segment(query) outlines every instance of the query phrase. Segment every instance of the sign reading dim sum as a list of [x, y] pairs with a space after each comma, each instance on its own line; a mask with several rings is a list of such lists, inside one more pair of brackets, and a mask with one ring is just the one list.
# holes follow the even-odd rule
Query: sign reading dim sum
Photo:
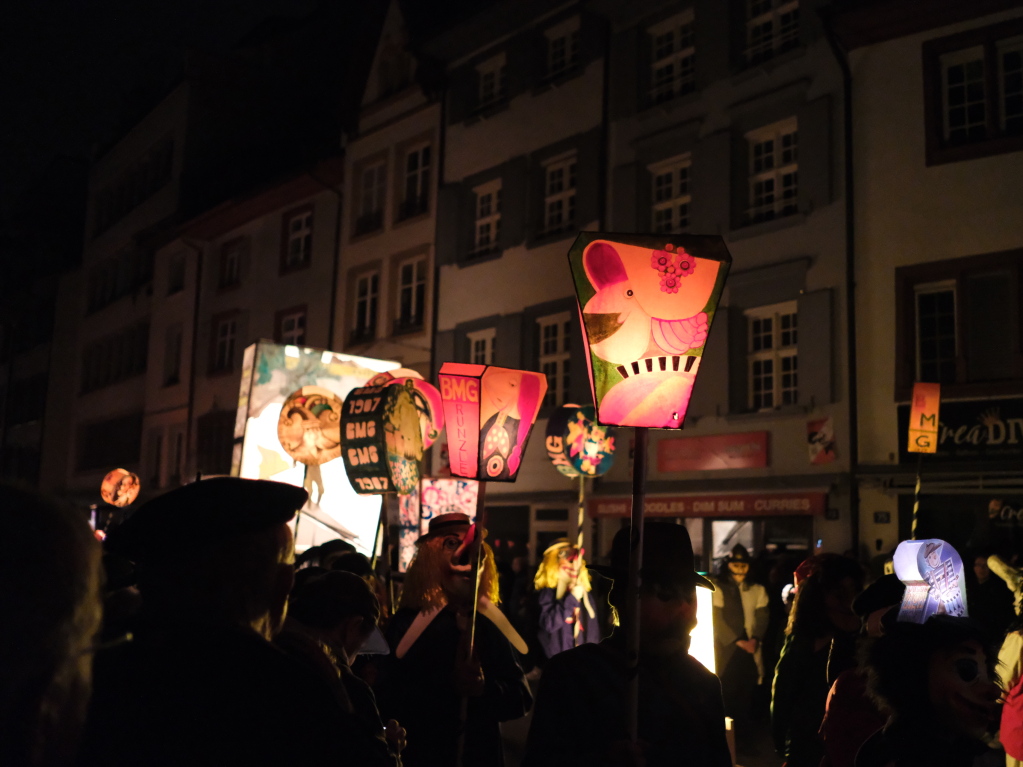
[[100, 493], [103, 500], [110, 505], [120, 508], [126, 507], [135, 501], [140, 491], [140, 479], [135, 473], [119, 468], [111, 471], [105, 476], [101, 484]]
[[528, 439], [547, 389], [546, 376], [541, 373], [474, 364], [446, 363], [440, 369], [439, 380], [448, 435], [450, 469], [452, 476], [485, 481], [515, 481]]
[[615, 440], [612, 428], [597, 423], [594, 408], [590, 405], [567, 404], [555, 410], [548, 420], [545, 444], [549, 458], [559, 472], [569, 477], [585, 476], [592, 477], [604, 475], [613, 463]]
[[732, 258], [720, 236], [672, 235], [670, 241], [663, 235], [622, 235], [582, 232], [571, 248], [569, 257], [589, 353], [586, 359], [599, 423], [611, 425], [681, 428]]
[[350, 481], [359, 494], [376, 494], [394, 492], [406, 494], [415, 491], [419, 480], [423, 446], [419, 414], [413, 402], [413, 384], [409, 381], [399, 385], [371, 386], [353, 390], [345, 400], [341, 420], [341, 453]]
[[940, 383], [914, 383], [913, 395], [908, 434], [908, 452], [925, 453], [936, 453], [938, 444], [940, 397]]

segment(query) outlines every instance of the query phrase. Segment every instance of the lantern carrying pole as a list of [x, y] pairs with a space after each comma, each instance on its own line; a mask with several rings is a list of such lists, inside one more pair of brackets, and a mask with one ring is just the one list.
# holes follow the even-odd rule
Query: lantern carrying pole
[[584, 536], [585, 508], [585, 476], [580, 472], [579, 479], [578, 508], [577, 511], [577, 537], [576, 548], [581, 550], [583, 546]]
[[646, 474], [648, 427], [635, 427], [635, 435], [629, 569], [628, 574], [626, 602], [627, 626], [626, 641], [627, 717], [628, 734], [633, 743], [638, 742], [638, 723], [639, 683], [638, 672], [640, 637], [639, 606], [639, 590], [641, 586], [641, 577]]

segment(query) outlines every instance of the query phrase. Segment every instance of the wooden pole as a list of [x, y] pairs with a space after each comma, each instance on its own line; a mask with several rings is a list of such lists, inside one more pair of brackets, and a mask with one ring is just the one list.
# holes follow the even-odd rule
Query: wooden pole
[[644, 506], [645, 502], [645, 484], [648, 432], [648, 427], [635, 427], [635, 435], [629, 569], [628, 574], [626, 603], [627, 623], [626, 630], [627, 716], [628, 735], [634, 744], [638, 741], [639, 680], [638, 673], [640, 636], [639, 613], [639, 591], [642, 585], [640, 572], [642, 567]]
[[581, 550], [583, 546], [584, 534], [585, 512], [585, 475], [579, 474], [579, 481], [578, 504], [577, 515], [576, 548]]

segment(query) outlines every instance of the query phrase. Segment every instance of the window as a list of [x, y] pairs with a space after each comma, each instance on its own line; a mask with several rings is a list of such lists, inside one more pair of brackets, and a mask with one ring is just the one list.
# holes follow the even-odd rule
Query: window
[[[240, 283], [241, 259], [244, 242], [243, 238], [236, 238], [225, 243], [221, 247], [218, 281], [218, 288], [223, 289], [235, 286]], [[293, 264], [289, 261], [288, 266], [298, 265], [302, 262]], [[289, 257], [291, 252], [290, 241], [289, 243]], [[289, 232], [293, 231], [289, 226]]]
[[469, 347], [469, 362], [473, 364], [494, 365], [494, 357], [496, 334], [496, 328], [487, 328], [485, 329], [466, 333]]
[[579, 17], [574, 17], [545, 31], [547, 43], [547, 79], [555, 79], [571, 70], [578, 65], [579, 57]]
[[927, 135], [928, 165], [1023, 149], [1023, 21], [1017, 20], [924, 43], [925, 91], [929, 121]]
[[79, 427], [78, 434], [76, 469], [80, 471], [99, 470], [108, 471], [111, 466], [124, 466], [129, 469], [140, 459], [142, 438], [142, 414], [138, 413], [85, 424]]
[[650, 104], [660, 104], [695, 90], [695, 68], [694, 21], [692, 12], [676, 16], [652, 27], [648, 31], [650, 38], [652, 75], [651, 79]]
[[398, 220], [404, 220], [426, 212], [429, 207], [429, 198], [431, 147], [427, 145], [413, 150], [406, 154], [405, 164], [404, 195], [399, 211]]
[[[284, 270], [301, 268], [310, 265], [312, 253], [313, 208], [309, 207], [298, 211], [294, 211], [284, 215], [285, 229], [285, 249], [282, 266]], [[236, 261], [240, 256], [235, 256]]]
[[360, 235], [379, 230], [383, 227], [383, 215], [385, 196], [386, 163], [380, 162], [362, 169], [359, 178], [357, 217], [355, 225], [355, 235]]
[[798, 322], [797, 305], [795, 300], [750, 310], [745, 313], [748, 325], [747, 363], [748, 367], [748, 407], [755, 411], [772, 409], [780, 406], [796, 404], [798, 400]]
[[752, 224], [798, 213], [798, 135], [796, 117], [745, 134], [749, 151], [749, 205], [746, 216], [746, 224]]
[[148, 481], [149, 485], [155, 488], [161, 488], [163, 485], [162, 477], [163, 451], [163, 444], [164, 440], [162, 430], [156, 430], [150, 431], [149, 440], [149, 463], [150, 469]]
[[915, 381], [943, 384], [943, 396], [988, 396], [1018, 393], [1018, 382], [1023, 379], [1023, 354], [1020, 350], [1022, 328], [1021, 303], [1023, 296], [1023, 251], [1007, 252], [896, 268], [897, 319], [896, 324], [896, 399], [902, 401], [908, 400]]
[[80, 388], [82, 393], [93, 391], [128, 379], [144, 373], [147, 367], [149, 328], [147, 321], [129, 327], [103, 337], [87, 345], [83, 354]]
[[502, 53], [484, 62], [477, 67], [479, 81], [478, 100], [478, 110], [484, 110], [504, 100], [507, 96], [506, 56]]
[[499, 249], [501, 218], [501, 181], [499, 179], [473, 189], [476, 196], [476, 213], [473, 255], [479, 255], [493, 252]]
[[182, 253], [176, 253], [169, 259], [167, 295], [171, 295], [184, 290], [186, 263], [185, 255]]
[[545, 168], [544, 229], [545, 233], [558, 232], [573, 227], [575, 220], [576, 182], [576, 156], [574, 152], [571, 155], [551, 161]]
[[539, 342], [539, 370], [546, 375], [548, 382], [548, 389], [543, 403], [544, 407], [564, 405], [569, 389], [570, 381], [569, 364], [570, 358], [571, 312], [562, 312], [557, 314], [538, 318]]
[[355, 311], [354, 326], [351, 339], [351, 343], [361, 343], [373, 340], [376, 334], [379, 288], [379, 272], [374, 272], [358, 277], [356, 281], [355, 296]]
[[394, 329], [395, 333], [414, 331], [422, 329], [425, 309], [427, 260], [424, 255], [401, 261], [398, 266], [398, 316], [396, 320]]
[[663, 233], [681, 232], [689, 226], [689, 208], [691, 201], [689, 182], [689, 177], [691, 162], [689, 154], [653, 165], [649, 167], [652, 183], [652, 227], [654, 232]]
[[234, 365], [234, 356], [237, 332], [237, 319], [233, 317], [214, 319], [213, 326], [213, 339], [210, 372], [215, 373], [231, 371]]
[[137, 206], [157, 192], [170, 181], [172, 173], [173, 141], [168, 138], [159, 142], [134, 164], [121, 173], [114, 182], [97, 193], [93, 226], [93, 236], [97, 236], [121, 219]]
[[746, 45], [744, 57], [746, 65], [752, 66], [767, 60], [783, 52], [799, 46], [799, 13], [798, 0], [747, 0]]
[[230, 474], [234, 441], [235, 413], [229, 411], [215, 411], [199, 417], [196, 422], [196, 454], [198, 471], [205, 475], [221, 475]]
[[307, 315], [306, 308], [302, 306], [278, 312], [276, 319], [276, 338], [279, 343], [288, 345], [303, 346], [306, 341], [306, 331]]
[[181, 362], [183, 339], [183, 329], [180, 323], [167, 328], [165, 343], [164, 370], [163, 382], [166, 387], [180, 383]]

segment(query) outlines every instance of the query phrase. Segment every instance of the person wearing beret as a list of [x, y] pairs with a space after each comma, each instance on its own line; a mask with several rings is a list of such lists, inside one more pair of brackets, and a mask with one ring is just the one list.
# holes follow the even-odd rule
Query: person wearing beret
[[293, 579], [294, 543], [288, 523], [308, 499], [304, 489], [278, 482], [222, 477], [195, 482], [171, 491], [143, 505], [107, 538], [108, 550], [134, 563], [143, 605], [131, 641], [97, 653], [94, 668], [94, 694], [87, 717], [79, 764], [90, 766], [211, 765], [346, 764], [346, 749], [334, 733], [346, 714], [326, 683], [269, 643], [282, 624]]
[[751, 582], [748, 578], [751, 560], [748, 550], [741, 544], [735, 544], [727, 558], [723, 571], [715, 581], [717, 588], [712, 596], [716, 668], [720, 676], [727, 715], [734, 719], [738, 746], [742, 751], [749, 742], [751, 719], [751, 700], [758, 685], [764, 680], [764, 669], [761, 645], [770, 619], [768, 593], [763, 585]]
[[[609, 600], [619, 613], [620, 624], [610, 637], [597, 644], [584, 644], [553, 656], [548, 662], [541, 678], [522, 767], [562, 767], [567, 764], [607, 767], [690, 765], [694, 767], [731, 767], [732, 761], [726, 737], [724, 712], [719, 679], [689, 654], [690, 633], [696, 625], [696, 587], [714, 590], [714, 584], [696, 571], [691, 541], [685, 526], [662, 522], [649, 522], [645, 524], [638, 617], [628, 614], [626, 587], [630, 548], [630, 527], [618, 531], [612, 543], [610, 568], [590, 568], [614, 578]], [[630, 742], [627, 723], [626, 627], [635, 619], [640, 625], [638, 742]]]

